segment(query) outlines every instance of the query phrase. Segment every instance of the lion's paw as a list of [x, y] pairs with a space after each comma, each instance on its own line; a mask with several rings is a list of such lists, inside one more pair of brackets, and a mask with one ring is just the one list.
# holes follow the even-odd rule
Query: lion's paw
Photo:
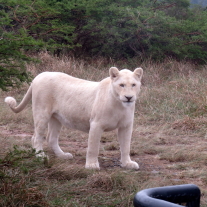
[[123, 167], [129, 169], [133, 169], [138, 170], [139, 168], [139, 166], [137, 162], [131, 161], [126, 163], [121, 165]]
[[59, 158], [64, 159], [72, 159], [73, 157], [74, 156], [70, 153], [64, 153], [60, 155], [58, 155]]
[[43, 151], [38, 151], [40, 152], [36, 153], [36, 157], [44, 160], [45, 159], [49, 160], [49, 156], [44, 153]]
[[91, 169], [100, 170], [99, 163], [97, 162], [93, 163], [86, 163], [85, 168], [87, 169]]

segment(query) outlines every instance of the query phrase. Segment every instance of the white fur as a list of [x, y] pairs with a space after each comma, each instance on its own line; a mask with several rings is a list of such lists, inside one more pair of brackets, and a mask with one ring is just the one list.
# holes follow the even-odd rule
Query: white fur
[[99, 164], [98, 159], [100, 138], [103, 132], [118, 129], [118, 138], [120, 145], [122, 167], [133, 169], [139, 169], [138, 164], [130, 159], [130, 146], [134, 115], [135, 106], [135, 102], [140, 91], [141, 81], [143, 70], [140, 68], [135, 69], [134, 72], [126, 69], [120, 71], [113, 66], [109, 71], [110, 77], [104, 79], [100, 82], [93, 82], [75, 78], [66, 74], [58, 72], [45, 72], [38, 75], [33, 81], [26, 94], [20, 104], [16, 107], [16, 100], [11, 97], [7, 97], [5, 101], [13, 111], [17, 113], [23, 110], [31, 98], [32, 100], [33, 116], [34, 120], [35, 132], [32, 138], [32, 144], [36, 151], [43, 151], [43, 142], [45, 130], [48, 126], [47, 142], [57, 156], [63, 158], [72, 158], [72, 154], [63, 152], [60, 148], [58, 142], [58, 138], [62, 125], [89, 133], [88, 145], [85, 168], [99, 169]]
[[11, 108], [15, 108], [17, 104], [15, 99], [12, 97], [7, 97], [6, 96], [5, 101], [10, 107]]

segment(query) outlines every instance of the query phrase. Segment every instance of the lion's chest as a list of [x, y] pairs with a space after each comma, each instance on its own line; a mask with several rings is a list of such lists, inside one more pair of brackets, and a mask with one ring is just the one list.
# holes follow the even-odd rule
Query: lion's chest
[[133, 124], [134, 112], [134, 106], [125, 107], [119, 106], [121, 107], [114, 107], [109, 109], [109, 108], [105, 106], [106, 107], [101, 108], [100, 106], [100, 110], [93, 111], [93, 114], [90, 122], [92, 123], [94, 122], [100, 126], [100, 129], [101, 127], [103, 131], [111, 131], [118, 128], [131, 126]]

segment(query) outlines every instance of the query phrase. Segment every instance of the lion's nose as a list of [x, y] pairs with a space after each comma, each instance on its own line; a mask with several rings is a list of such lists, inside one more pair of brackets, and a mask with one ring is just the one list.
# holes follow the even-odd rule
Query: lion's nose
[[130, 101], [132, 98], [132, 96], [125, 96], [128, 102], [130, 102]]

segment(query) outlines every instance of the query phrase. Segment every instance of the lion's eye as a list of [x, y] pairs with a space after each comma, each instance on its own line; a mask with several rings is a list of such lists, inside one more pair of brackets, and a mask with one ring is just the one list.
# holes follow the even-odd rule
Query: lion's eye
[[132, 84], [132, 87], [135, 87], [136, 85], [137, 84]]
[[125, 85], [124, 84], [120, 84], [120, 87], [125, 87]]

